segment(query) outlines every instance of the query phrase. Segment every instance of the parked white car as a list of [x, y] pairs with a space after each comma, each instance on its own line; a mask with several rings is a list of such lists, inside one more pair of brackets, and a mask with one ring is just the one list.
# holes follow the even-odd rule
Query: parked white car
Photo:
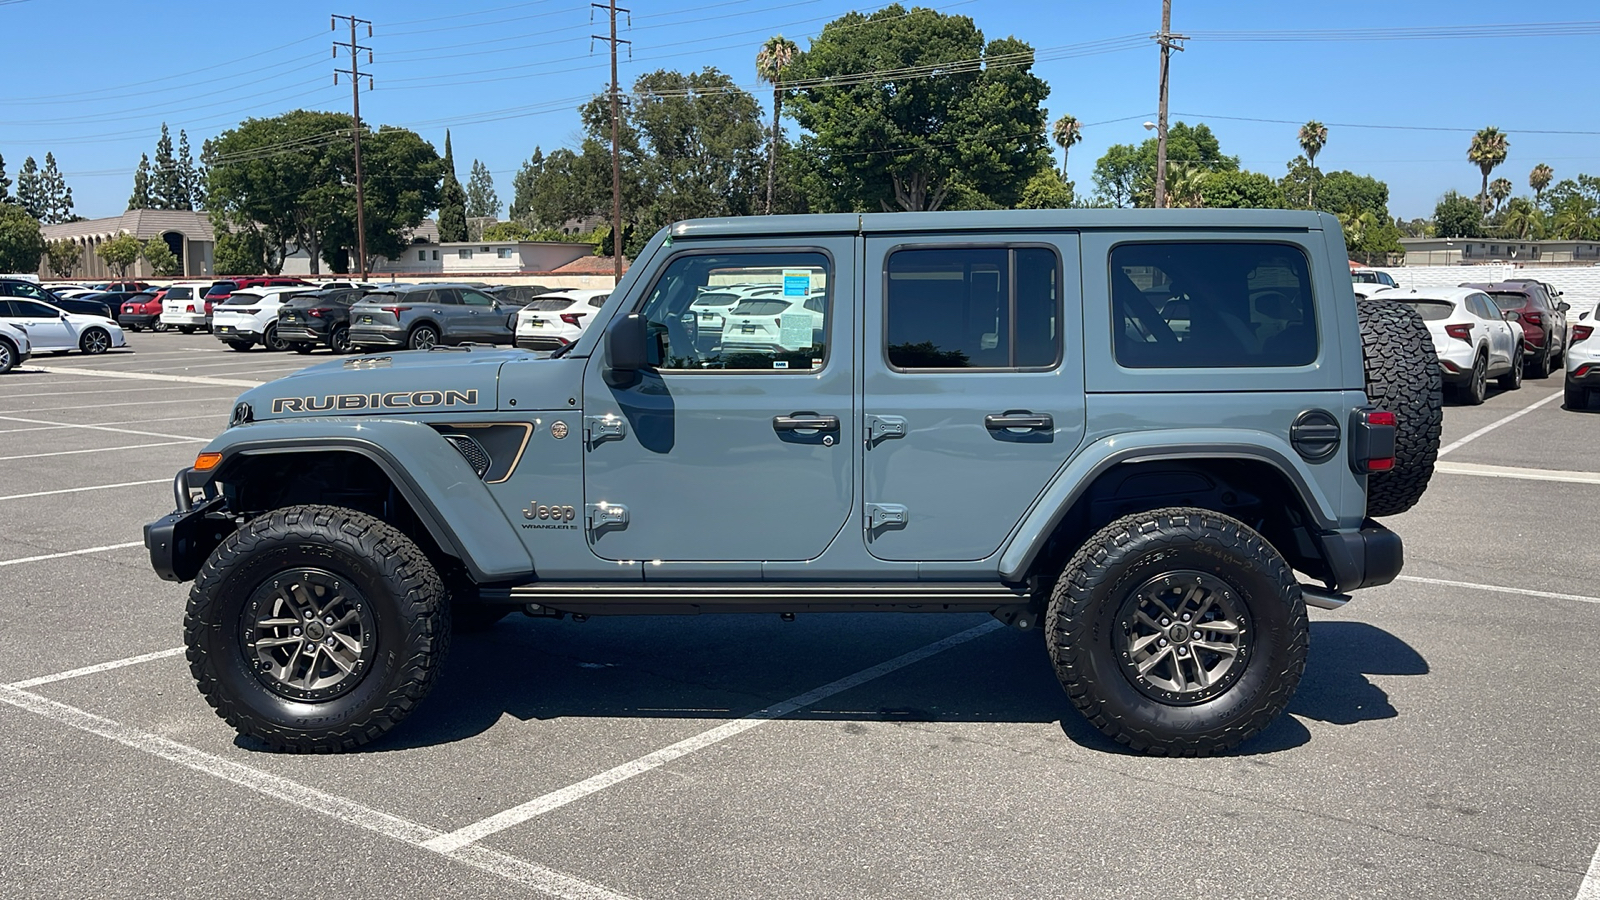
[[31, 343], [26, 332], [5, 321], [0, 321], [0, 374], [6, 373], [27, 360], [31, 355]]
[[721, 336], [721, 347], [724, 352], [744, 350], [770, 351], [774, 350], [793, 351], [805, 350], [819, 344], [817, 332], [823, 327], [826, 309], [826, 293], [821, 290], [814, 290], [804, 297], [782, 295], [781, 289], [772, 293], [756, 294], [745, 298], [727, 312]]
[[604, 304], [613, 289], [607, 288], [558, 291], [538, 296], [517, 313], [514, 336], [515, 346], [522, 349], [541, 351], [552, 351], [576, 341], [583, 333], [593, 316]]
[[187, 335], [211, 324], [205, 306], [204, 297], [215, 281], [178, 281], [169, 287], [163, 301], [160, 323]]
[[212, 332], [215, 337], [234, 350], [245, 351], [260, 343], [272, 352], [288, 349], [288, 343], [276, 335], [280, 308], [286, 300], [318, 289], [313, 286], [295, 286], [242, 289], [235, 291], [226, 299], [214, 305], [212, 317]]
[[1416, 310], [1428, 325], [1445, 384], [1453, 388], [1459, 400], [1470, 405], [1482, 404], [1486, 396], [1488, 378], [1497, 377], [1501, 388], [1511, 391], [1520, 388], [1523, 375], [1523, 334], [1520, 325], [1507, 319], [1496, 304], [1483, 291], [1467, 288], [1422, 288], [1406, 290], [1394, 289], [1377, 294], [1378, 298], [1407, 304]]
[[1597, 320], [1600, 309], [1579, 314], [1571, 323], [1571, 339], [1566, 351], [1565, 396], [1564, 400], [1567, 409], [1582, 410], [1587, 408], [1591, 399], [1600, 394], [1600, 336], [1595, 333], [1600, 324]]
[[126, 346], [124, 331], [112, 320], [101, 316], [71, 313], [40, 301], [15, 297], [0, 297], [0, 321], [25, 333], [33, 353], [79, 350], [91, 355]]

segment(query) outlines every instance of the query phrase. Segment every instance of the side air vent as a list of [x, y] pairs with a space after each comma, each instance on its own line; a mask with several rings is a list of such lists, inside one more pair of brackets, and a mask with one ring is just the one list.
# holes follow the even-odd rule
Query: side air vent
[[477, 476], [481, 479], [488, 471], [492, 465], [492, 459], [479, 441], [472, 437], [460, 434], [445, 434], [444, 438], [459, 451]]

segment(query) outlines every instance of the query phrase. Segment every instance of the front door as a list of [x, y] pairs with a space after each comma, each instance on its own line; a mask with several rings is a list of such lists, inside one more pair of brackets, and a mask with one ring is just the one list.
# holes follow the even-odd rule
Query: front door
[[863, 347], [863, 524], [870, 553], [884, 560], [973, 561], [992, 555], [1082, 439], [1085, 413], [1081, 343], [1079, 252], [1076, 234], [1008, 235], [999, 240], [881, 236], [866, 241]]
[[[652, 367], [623, 384], [608, 383], [602, 343], [585, 372], [584, 413], [586, 518], [593, 552], [604, 559], [645, 561], [645, 578], [672, 576], [648, 563], [799, 561], [820, 557], [853, 513], [858, 418], [853, 393], [854, 239], [843, 237], [774, 239], [760, 252], [708, 242], [682, 243], [638, 299], [616, 314], [639, 313], [648, 323]], [[700, 327], [695, 299], [705, 293], [737, 293], [765, 319], [741, 338]]]
[[489, 295], [474, 289], [464, 288], [459, 291], [470, 332], [469, 338], [473, 340], [494, 343], [510, 343], [511, 333], [506, 323], [509, 314], [501, 310], [497, 301]]
[[13, 299], [8, 301], [0, 299], [0, 310], [9, 324], [19, 327], [26, 331], [34, 351], [46, 351], [76, 349], [77, 345], [76, 335], [65, 320], [62, 312], [54, 307], [27, 299]]

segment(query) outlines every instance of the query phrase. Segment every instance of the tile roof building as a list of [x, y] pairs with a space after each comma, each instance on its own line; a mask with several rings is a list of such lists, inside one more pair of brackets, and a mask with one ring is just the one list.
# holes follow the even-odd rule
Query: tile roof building
[[[84, 279], [108, 279], [118, 276], [95, 251], [103, 243], [129, 233], [143, 241], [162, 239], [182, 264], [182, 275], [191, 277], [213, 275], [214, 235], [207, 213], [202, 211], [141, 209], [128, 211], [119, 216], [42, 226], [45, 241], [70, 240], [81, 247], [80, 264], [73, 277]], [[153, 274], [147, 262], [140, 258], [127, 273], [128, 278], [148, 278]], [[51, 277], [41, 264], [41, 276]]]

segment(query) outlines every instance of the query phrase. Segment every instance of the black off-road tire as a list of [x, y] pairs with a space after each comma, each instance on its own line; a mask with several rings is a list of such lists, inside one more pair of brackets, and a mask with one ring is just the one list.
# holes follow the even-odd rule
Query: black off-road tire
[[[187, 658], [199, 690], [218, 714], [241, 734], [256, 738], [279, 750], [295, 752], [336, 752], [353, 750], [385, 734], [415, 709], [432, 687], [447, 650], [450, 631], [450, 605], [439, 574], [417, 545], [400, 531], [369, 515], [334, 506], [308, 505], [282, 508], [257, 518], [225, 539], [203, 566], [191, 590], [184, 623]], [[358, 666], [341, 692], [327, 700], [293, 699], [274, 687], [271, 676], [260, 671], [251, 641], [252, 598], [271, 588], [273, 577], [307, 569], [327, 574], [346, 583], [371, 622], [371, 663]]]
[[1362, 343], [1366, 393], [1372, 405], [1395, 414], [1395, 463], [1392, 470], [1368, 476], [1368, 515], [1378, 517], [1399, 514], [1413, 507], [1420, 500], [1433, 474], [1440, 442], [1443, 414], [1443, 382], [1437, 356], [1426, 325], [1419, 314], [1406, 304], [1371, 298], [1357, 303]]
[[[1523, 381], [1523, 367], [1517, 363], [1513, 363], [1507, 373], [1497, 379], [1498, 386], [1505, 391], [1519, 390]], [[1514, 360], [1522, 354], [1522, 348], [1518, 346], [1515, 351]]]
[[[1288, 705], [1305, 669], [1310, 633], [1302, 593], [1286, 561], [1263, 537], [1239, 521], [1214, 512], [1192, 508], [1168, 508], [1121, 517], [1088, 539], [1063, 569], [1046, 606], [1045, 639], [1057, 676], [1076, 708], [1104, 734], [1134, 750], [1161, 756], [1205, 756], [1231, 749], [1265, 729]], [[1201, 578], [1213, 579], [1232, 594], [1227, 601], [1242, 611], [1242, 650], [1235, 659], [1238, 671], [1209, 691], [1165, 699], [1152, 696], [1125, 667], [1127, 654], [1120, 646], [1125, 604], [1143, 588], [1175, 579], [1174, 592]]]

